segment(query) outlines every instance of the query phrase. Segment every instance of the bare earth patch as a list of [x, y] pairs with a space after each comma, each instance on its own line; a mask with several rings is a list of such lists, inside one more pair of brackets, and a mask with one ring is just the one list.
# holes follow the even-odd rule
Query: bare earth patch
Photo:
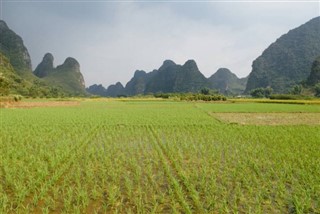
[[240, 124], [243, 125], [320, 125], [320, 113], [210, 113], [210, 115], [219, 120], [223, 122]]
[[0, 107], [3, 108], [25, 108], [44, 107], [51, 107], [68, 106], [76, 106], [80, 104], [80, 102], [78, 101], [57, 101], [39, 102], [25, 102], [22, 101], [18, 102], [4, 102], [0, 103]]

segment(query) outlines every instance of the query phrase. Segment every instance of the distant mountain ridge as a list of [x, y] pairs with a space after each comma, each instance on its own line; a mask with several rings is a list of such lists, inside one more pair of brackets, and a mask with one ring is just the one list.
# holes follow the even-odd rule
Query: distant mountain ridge
[[248, 93], [253, 89], [261, 87], [271, 87], [277, 93], [287, 93], [296, 84], [300, 84], [301, 82], [306, 80], [309, 75], [313, 61], [320, 55], [320, 17], [317, 17], [283, 35], [273, 43], [253, 62], [252, 71], [249, 76], [245, 92]]
[[[165, 60], [159, 69], [152, 71], [148, 73], [141, 70], [136, 70], [134, 75], [124, 88], [122, 87], [121, 83], [109, 86], [107, 90], [101, 85], [93, 85], [86, 89], [89, 93], [101, 96], [107, 96], [114, 97], [122, 95], [132, 96], [140, 94], [173, 93], [199, 92], [203, 88], [209, 88], [218, 90], [222, 93], [229, 94], [240, 94], [244, 91], [247, 78], [240, 79], [228, 69], [219, 69], [216, 74], [207, 79], [199, 70], [195, 60], [188, 60], [184, 65], [179, 65], [171, 60]], [[217, 83], [221, 81], [221, 85]]]

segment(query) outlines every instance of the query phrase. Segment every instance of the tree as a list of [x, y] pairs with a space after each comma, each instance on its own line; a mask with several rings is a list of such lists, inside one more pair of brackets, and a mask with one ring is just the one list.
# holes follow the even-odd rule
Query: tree
[[1, 72], [0, 75], [0, 96], [5, 96], [9, 94], [9, 87], [10, 85], [6, 77], [3, 76]]
[[315, 85], [315, 96], [320, 97], [320, 83], [319, 83]]
[[266, 87], [268, 88], [257, 88], [250, 91], [250, 95], [255, 98], [262, 98], [264, 97], [269, 98], [273, 91], [274, 90], [270, 87]]
[[201, 94], [205, 95], [209, 95], [210, 93], [210, 89], [208, 88], [202, 88], [200, 91]]
[[308, 85], [311, 85], [312, 86], [318, 83], [320, 83], [320, 56], [316, 58], [312, 65], [311, 71], [310, 75], [307, 80]]
[[291, 94], [298, 95], [300, 95], [302, 92], [302, 85], [296, 85], [292, 88], [291, 93]]
[[273, 91], [274, 90], [270, 87], [268, 87], [264, 89], [264, 96], [267, 98], [269, 98]]
[[255, 98], [263, 98], [264, 96], [264, 88], [258, 88], [254, 89], [250, 91], [250, 95]]

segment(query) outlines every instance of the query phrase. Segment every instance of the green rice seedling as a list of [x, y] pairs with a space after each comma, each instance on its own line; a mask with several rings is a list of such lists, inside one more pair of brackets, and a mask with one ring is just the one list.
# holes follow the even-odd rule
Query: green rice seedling
[[0, 212], [5, 213], [47, 212], [68, 213], [138, 213], [223, 213], [227, 212], [242, 213], [285, 213], [289, 212], [316, 213], [320, 212], [319, 202], [320, 182], [320, 126], [316, 124], [239, 124], [216, 118], [215, 113], [232, 112], [234, 117], [241, 113], [262, 115], [267, 114], [296, 114], [300, 112], [317, 116], [320, 112], [319, 105], [308, 105], [265, 103], [208, 103], [142, 100], [98, 100], [82, 101], [80, 106], [67, 107], [16, 109], [1, 109], [0, 150]]

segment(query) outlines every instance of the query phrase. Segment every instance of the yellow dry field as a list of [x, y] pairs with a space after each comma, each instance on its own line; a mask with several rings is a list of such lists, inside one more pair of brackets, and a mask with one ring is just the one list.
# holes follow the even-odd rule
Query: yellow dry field
[[25, 102], [22, 101], [18, 102], [0, 102], [0, 108], [26, 108], [45, 107], [53, 107], [70, 106], [76, 106], [80, 105], [80, 102], [78, 101], [59, 101], [41, 102]]
[[320, 113], [211, 113], [212, 116], [222, 122], [230, 123], [234, 123], [244, 125], [320, 125]]

